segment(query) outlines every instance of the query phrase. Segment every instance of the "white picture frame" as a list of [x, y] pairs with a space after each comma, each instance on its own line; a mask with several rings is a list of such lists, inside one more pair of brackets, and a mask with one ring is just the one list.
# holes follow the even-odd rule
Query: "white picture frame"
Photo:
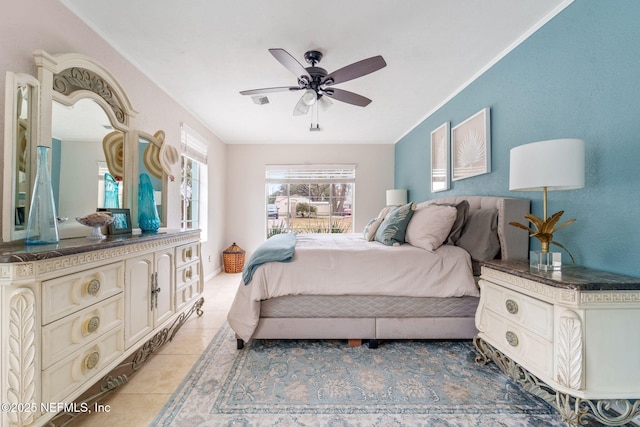
[[491, 171], [490, 111], [490, 108], [484, 108], [477, 113], [473, 115], [458, 125], [452, 128], [451, 135], [451, 154], [452, 180], [455, 181], [472, 177], [492, 172]]
[[430, 144], [431, 174], [431, 191], [432, 193], [450, 190], [450, 122], [446, 122], [431, 132]]

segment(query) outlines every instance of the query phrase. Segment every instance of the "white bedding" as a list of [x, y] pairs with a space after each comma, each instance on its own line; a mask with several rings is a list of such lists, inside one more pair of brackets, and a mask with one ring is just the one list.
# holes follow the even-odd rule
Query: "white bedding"
[[473, 277], [470, 256], [465, 250], [455, 246], [443, 245], [433, 253], [407, 244], [395, 247], [366, 241], [361, 234], [298, 234], [296, 249], [293, 261], [289, 263], [272, 262], [264, 264], [256, 270], [252, 279], [246, 286], [241, 283], [228, 316], [229, 323], [239, 337], [246, 341], [250, 339], [259, 321], [261, 300], [287, 295], [370, 295], [434, 297], [480, 296]]

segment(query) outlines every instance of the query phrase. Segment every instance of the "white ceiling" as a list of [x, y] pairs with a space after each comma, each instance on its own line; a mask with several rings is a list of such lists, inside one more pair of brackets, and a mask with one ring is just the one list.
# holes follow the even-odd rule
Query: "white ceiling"
[[[188, 0], [60, 0], [150, 78], [226, 143], [395, 143], [445, 101], [494, 63], [498, 59], [569, 4], [573, 0], [402, 0], [327, 0], [320, 2], [296, 0]], [[335, 86], [370, 98], [374, 102], [363, 108], [335, 101], [330, 109], [319, 116], [320, 132], [310, 132], [311, 115], [293, 117], [292, 112], [302, 92], [281, 92], [269, 94], [270, 104], [256, 105], [250, 96], [241, 96], [238, 91], [258, 88], [296, 85], [296, 78], [268, 52], [268, 48], [283, 48], [305, 66], [304, 53], [311, 49], [319, 50], [325, 55], [319, 65], [330, 72], [371, 56], [382, 55], [387, 63], [386, 67], [372, 74]]]

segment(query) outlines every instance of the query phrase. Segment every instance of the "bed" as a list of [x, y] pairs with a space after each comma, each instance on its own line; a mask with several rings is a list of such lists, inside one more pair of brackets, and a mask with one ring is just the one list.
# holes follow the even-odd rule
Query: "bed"
[[[479, 299], [479, 262], [485, 257], [507, 259], [527, 259], [529, 239], [526, 231], [507, 225], [512, 221], [521, 221], [530, 208], [530, 200], [489, 196], [461, 196], [429, 200], [412, 206], [412, 216], [407, 222], [405, 235], [395, 244], [371, 240], [371, 233], [336, 234], [320, 235], [296, 235], [295, 254], [290, 262], [267, 262], [255, 268], [253, 274], [240, 284], [227, 318], [236, 335], [238, 350], [250, 339], [348, 339], [351, 345], [358, 345], [365, 339], [373, 349], [383, 339], [471, 339], [477, 333], [474, 318]], [[375, 235], [379, 238], [390, 215], [389, 209], [383, 209], [379, 216], [368, 223], [379, 227]]]

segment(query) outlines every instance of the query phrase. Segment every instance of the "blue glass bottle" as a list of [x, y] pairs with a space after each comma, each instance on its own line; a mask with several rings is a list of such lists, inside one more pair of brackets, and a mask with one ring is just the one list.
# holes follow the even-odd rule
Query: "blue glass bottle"
[[26, 238], [25, 242], [27, 245], [48, 244], [59, 242], [59, 237], [55, 209], [55, 205], [50, 173], [49, 168], [49, 147], [45, 146], [37, 146], [37, 161], [36, 174], [28, 217]]
[[143, 173], [140, 177], [138, 188], [138, 222], [140, 229], [144, 232], [157, 232], [160, 226], [160, 221], [155, 201], [154, 190], [149, 177], [147, 174]]

